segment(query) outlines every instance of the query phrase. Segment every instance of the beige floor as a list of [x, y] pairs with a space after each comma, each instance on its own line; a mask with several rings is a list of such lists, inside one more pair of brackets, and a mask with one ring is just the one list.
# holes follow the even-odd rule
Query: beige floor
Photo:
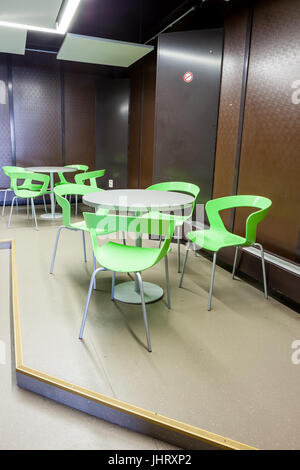
[[[292, 342], [297, 339], [300, 319], [299, 315], [271, 298], [267, 302], [260, 291], [242, 281], [232, 281], [229, 273], [218, 267], [216, 273], [215, 289], [212, 312], [206, 312], [211, 263], [202, 257], [190, 257], [182, 290], [178, 288], [178, 276], [176, 268], [176, 246], [169, 257], [172, 304], [172, 310], [168, 310], [164, 299], [147, 307], [153, 351], [150, 355], [145, 348], [145, 335], [140, 307], [110, 301], [111, 273], [99, 274], [96, 292], [92, 296], [84, 342], [77, 340], [92, 267], [89, 241], [87, 266], [83, 263], [81, 237], [79, 233], [64, 231], [58, 250], [54, 276], [49, 275], [50, 260], [58, 224], [39, 220], [40, 229], [37, 233], [21, 211], [8, 231], [6, 227], [7, 215], [1, 220], [0, 238], [16, 238], [24, 359], [26, 365], [131, 403], [259, 448], [277, 449], [282, 448], [299, 449], [300, 443], [298, 392], [300, 384], [300, 368], [291, 362]], [[116, 428], [29, 394], [35, 414], [41, 414], [40, 403], [49, 409], [59, 409], [53, 421], [62, 414], [68, 414], [71, 420], [88, 420], [96, 427]], [[164, 270], [162, 263], [145, 273], [144, 279], [164, 286]], [[141, 445], [162, 445], [138, 435]], [[14, 390], [22, 404], [29, 395], [19, 390]], [[127, 275], [118, 275], [117, 282], [128, 280]], [[51, 419], [45, 411], [44, 418]], [[136, 436], [125, 431], [126, 436]]]
[[[0, 270], [1, 274], [0, 293], [0, 450], [58, 449], [75, 450], [83, 449], [94, 450], [165, 450], [176, 449], [176, 447], [158, 440], [132, 432], [117, 426], [81, 413], [42, 397], [18, 388], [16, 384], [11, 352], [12, 325], [10, 315], [10, 255], [8, 250], [0, 250]], [[7, 238], [16, 238], [18, 245], [18, 255], [21, 255], [22, 248], [19, 243], [27, 229], [30, 236], [35, 234], [30, 224], [26, 229], [6, 230], [7, 217], [0, 219], [0, 239]], [[26, 267], [19, 264], [19, 273], [31, 272], [30, 263]], [[32, 296], [32, 306], [36, 301]]]

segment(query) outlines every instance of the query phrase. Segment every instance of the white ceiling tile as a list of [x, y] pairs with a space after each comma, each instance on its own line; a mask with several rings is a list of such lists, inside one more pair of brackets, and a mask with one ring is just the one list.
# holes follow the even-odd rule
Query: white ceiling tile
[[130, 43], [111, 40], [100, 38], [91, 37], [72, 34], [67, 34], [65, 39], [57, 56], [58, 60], [64, 60], [82, 62], [105, 65], [124, 67], [128, 67], [154, 49], [152, 46], [147, 46], [140, 44]]
[[22, 29], [0, 26], [0, 52], [9, 53], [20, 54], [24, 55], [25, 53], [26, 40], [27, 36], [27, 31]]
[[54, 28], [59, 11], [62, 4], [62, 0], [0, 0], [0, 21], [25, 24], [28, 25], [49, 28]]

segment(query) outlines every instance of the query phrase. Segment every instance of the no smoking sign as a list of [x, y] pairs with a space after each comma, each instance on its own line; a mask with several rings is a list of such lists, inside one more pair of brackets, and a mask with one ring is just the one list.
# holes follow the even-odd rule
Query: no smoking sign
[[192, 72], [186, 72], [183, 77], [183, 80], [187, 83], [191, 83], [194, 77]]

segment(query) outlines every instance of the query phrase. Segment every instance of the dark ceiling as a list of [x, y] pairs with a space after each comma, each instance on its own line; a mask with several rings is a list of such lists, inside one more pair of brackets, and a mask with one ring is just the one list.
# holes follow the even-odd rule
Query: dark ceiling
[[[196, 29], [208, 27], [222, 27], [224, 16], [228, 10], [237, 5], [246, 2], [238, 0], [113, 0], [82, 0], [75, 18], [69, 29], [71, 33], [132, 42], [144, 43], [195, 5], [196, 9], [183, 20], [176, 24], [175, 29]], [[27, 48], [36, 49], [58, 51], [63, 40], [62, 36], [32, 32], [28, 32]]]

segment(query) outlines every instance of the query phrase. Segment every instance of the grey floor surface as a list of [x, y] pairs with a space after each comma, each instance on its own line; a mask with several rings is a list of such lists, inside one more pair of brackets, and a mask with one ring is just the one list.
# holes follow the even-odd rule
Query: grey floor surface
[[[96, 292], [92, 295], [84, 341], [77, 340], [92, 268], [91, 246], [87, 237], [88, 263], [84, 264], [80, 233], [67, 231], [62, 233], [53, 277], [49, 275], [51, 255], [59, 222], [39, 220], [40, 230], [36, 232], [31, 221], [26, 221], [24, 208], [14, 217], [11, 230], [6, 229], [7, 215], [0, 220], [0, 238], [16, 238], [24, 360], [26, 365], [71, 382], [261, 449], [300, 449], [299, 403], [300, 367], [292, 363], [292, 344], [299, 336], [299, 315], [271, 298], [267, 302], [261, 291], [238, 279], [232, 281], [230, 273], [218, 267], [216, 271], [214, 298], [211, 312], [207, 312], [207, 303], [211, 263], [201, 256], [190, 255], [182, 290], [178, 288], [179, 277], [176, 267], [176, 244], [169, 257], [172, 309], [168, 310], [165, 298], [147, 306], [153, 353], [147, 351], [141, 307], [110, 301], [111, 273], [99, 273]], [[84, 415], [18, 389], [14, 383], [10, 360], [0, 365], [1, 383], [1, 405], [0, 448], [85, 448], [156, 449], [173, 447], [150, 438], [138, 435]], [[10, 326], [4, 294], [8, 288], [6, 281], [1, 284], [1, 340], [5, 342], [9, 357], [9, 344]], [[161, 263], [144, 274], [144, 280], [156, 283], [165, 288], [164, 265]], [[5, 272], [7, 252], [0, 252], [2, 278], [7, 279]], [[117, 275], [117, 283], [129, 280], [126, 274]], [[155, 246], [156, 242], [146, 240], [144, 244]]]

